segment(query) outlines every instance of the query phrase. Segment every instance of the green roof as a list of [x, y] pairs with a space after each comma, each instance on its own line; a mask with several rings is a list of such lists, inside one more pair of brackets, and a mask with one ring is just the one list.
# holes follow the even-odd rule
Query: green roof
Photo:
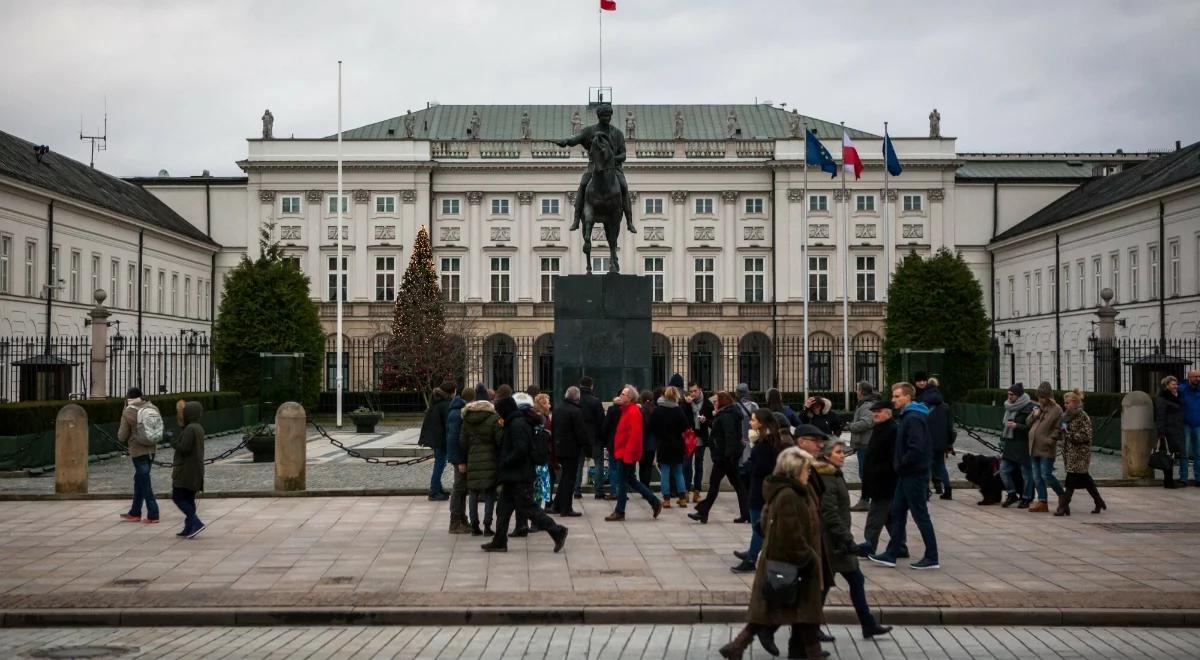
[[1095, 163], [1075, 161], [1042, 161], [982, 161], [968, 162], [956, 171], [956, 178], [960, 180], [977, 179], [1088, 179], [1096, 175], [1094, 171]]
[[[466, 140], [472, 111], [479, 111], [481, 140], [515, 140], [521, 138], [521, 115], [529, 112], [532, 140], [560, 139], [570, 134], [572, 113], [578, 111], [584, 126], [595, 122], [594, 112], [586, 105], [438, 105], [415, 112], [414, 138], [425, 140]], [[730, 111], [736, 112], [742, 139], [787, 139], [791, 137], [789, 122], [794, 113], [768, 105], [626, 105], [614, 104], [613, 124], [624, 131], [627, 111], [632, 110], [636, 121], [636, 138], [644, 140], [669, 140], [674, 138], [674, 114], [682, 109], [684, 117], [684, 138], [695, 140], [722, 140], [726, 138], [727, 119]], [[343, 140], [404, 139], [404, 114], [383, 121], [343, 131]], [[800, 115], [819, 138], [830, 140], [841, 139], [841, 128], [839, 124]], [[852, 138], [877, 138], [881, 136], [851, 128], [846, 128]]]

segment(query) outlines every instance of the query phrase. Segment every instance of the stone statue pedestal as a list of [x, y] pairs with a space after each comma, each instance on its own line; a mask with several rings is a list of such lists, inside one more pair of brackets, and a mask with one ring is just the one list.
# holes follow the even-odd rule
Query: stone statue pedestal
[[555, 286], [554, 372], [555, 391], [552, 396], [553, 401], [559, 401], [568, 386], [577, 384], [582, 376], [591, 376], [595, 381], [595, 392], [602, 402], [611, 400], [625, 383], [632, 384], [640, 389], [649, 389], [651, 368], [651, 304], [652, 294], [650, 277], [622, 274], [559, 276]]

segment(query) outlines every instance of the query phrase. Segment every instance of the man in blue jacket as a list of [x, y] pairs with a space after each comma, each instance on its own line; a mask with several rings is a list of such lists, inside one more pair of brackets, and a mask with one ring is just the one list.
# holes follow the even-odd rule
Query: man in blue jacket
[[466, 404], [474, 400], [474, 389], [464, 387], [461, 392], [452, 399], [449, 405], [446, 426], [446, 462], [452, 466], [454, 478], [450, 499], [450, 517], [449, 534], [468, 534], [472, 531], [467, 519], [466, 510], [467, 481], [466, 476], [466, 457], [459, 444], [462, 425], [462, 411]]
[[911, 384], [903, 382], [892, 386], [892, 402], [895, 409], [900, 410], [900, 419], [894, 444], [893, 463], [898, 477], [889, 526], [890, 543], [882, 554], [869, 556], [870, 561], [889, 567], [895, 567], [898, 553], [906, 546], [906, 526], [910, 510], [922, 537], [926, 553], [921, 560], [910, 565], [915, 570], [939, 569], [937, 542], [927, 504], [927, 486], [929, 482], [932, 451], [928, 425], [929, 408], [914, 399], [916, 392]]
[[1187, 375], [1187, 380], [1179, 386], [1179, 395], [1184, 407], [1185, 437], [1184, 451], [1181, 456], [1180, 475], [1180, 484], [1186, 484], [1188, 479], [1188, 460], [1190, 455], [1193, 462], [1193, 487], [1200, 486], [1200, 369], [1190, 369]]

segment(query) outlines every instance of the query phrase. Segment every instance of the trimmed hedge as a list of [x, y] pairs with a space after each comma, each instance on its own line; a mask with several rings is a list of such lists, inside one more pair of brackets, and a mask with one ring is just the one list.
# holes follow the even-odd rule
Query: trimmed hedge
[[[1115, 411], [1120, 415], [1123, 393], [1096, 393], [1084, 392], [1084, 409], [1097, 423], [1101, 419], [1106, 418]], [[976, 389], [968, 391], [959, 402], [964, 403], [987, 405], [1001, 407], [1007, 396], [1007, 389]], [[1055, 391], [1055, 400], [1062, 404], [1064, 391]], [[1034, 399], [1033, 389], [1027, 388], [1026, 392]]]
[[[53, 428], [59, 409], [70, 403], [77, 404], [87, 412], [89, 423], [102, 424], [118, 422], [126, 400], [118, 398], [69, 401], [30, 401], [0, 404], [0, 435], [8, 436], [38, 433]], [[176, 401], [183, 399], [200, 402], [207, 412], [231, 408], [241, 408], [244, 402], [241, 394], [236, 392], [196, 392], [158, 395], [148, 397], [160, 410], [165, 418], [173, 418]]]

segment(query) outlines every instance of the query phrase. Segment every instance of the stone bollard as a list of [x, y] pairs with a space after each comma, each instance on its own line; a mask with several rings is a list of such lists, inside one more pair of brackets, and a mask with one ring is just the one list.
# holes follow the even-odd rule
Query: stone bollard
[[77, 404], [69, 404], [61, 408], [56, 418], [55, 441], [55, 493], [88, 493], [88, 454], [89, 447], [88, 418], [85, 410]]
[[1156, 445], [1157, 435], [1155, 426], [1153, 401], [1147, 393], [1135, 390], [1122, 398], [1121, 435], [1122, 463], [1122, 474], [1124, 478], [1145, 478], [1154, 476], [1148, 465], [1149, 457]]
[[275, 422], [275, 477], [274, 486], [276, 491], [303, 491], [306, 487], [306, 419], [304, 407], [295, 402], [286, 402], [278, 407]]

